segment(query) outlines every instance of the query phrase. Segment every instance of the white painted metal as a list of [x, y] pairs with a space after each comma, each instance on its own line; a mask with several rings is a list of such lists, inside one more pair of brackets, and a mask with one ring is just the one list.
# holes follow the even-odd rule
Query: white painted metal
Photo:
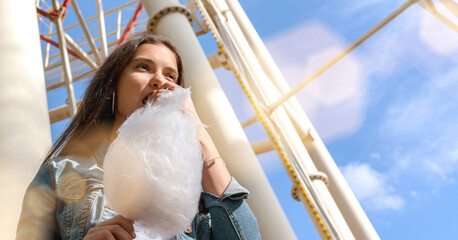
[[[297, 129], [304, 134], [309, 134], [313, 135], [303, 141], [308, 151], [318, 168], [329, 176], [330, 182], [330, 190], [352, 231], [357, 239], [379, 239], [378, 235], [367, 217], [358, 202], [323, 143], [316, 132], [308, 118], [296, 100], [292, 98], [283, 104], [287, 107], [288, 114], [295, 124]], [[291, 96], [296, 93], [301, 86], [297, 87], [292, 92], [289, 88], [265, 47], [238, 3], [233, 0], [226, 0], [231, 5], [231, 10], [235, 13], [239, 24], [244, 31], [244, 33], [257, 55], [258, 61], [262, 63], [264, 70], [282, 93], [285, 97], [281, 98], [287, 100], [286, 96]], [[323, 72], [347, 53], [356, 47], [410, 6], [417, 1], [413, 0], [405, 3], [348, 47], [332, 60], [329, 65], [321, 68]], [[280, 105], [282, 100], [278, 100], [271, 109]], [[253, 118], [246, 122], [246, 124], [250, 123]]]
[[101, 58], [98, 50], [87, 26], [86, 22], [83, 17], [78, 5], [77, 4], [76, 0], [72, 0], [74, 1], [71, 1], [73, 9], [76, 14], [80, 24], [83, 30], [87, 40], [89, 43], [93, 53], [96, 59], [98, 64], [100, 64], [102, 63], [102, 59]]
[[25, 190], [40, 166], [43, 157], [51, 142], [50, 125], [49, 123], [43, 67], [36, 10], [34, 0], [25, 1], [0, 1], [0, 30], [4, 35], [0, 40], [0, 120], [0, 189], [1, 197], [0, 211], [1, 215], [0, 225], [1, 239], [14, 239], [22, 202]]
[[83, 61], [89, 65], [92, 69], [96, 69], [98, 67], [96, 63], [90, 58], [89, 57], [86, 52], [81, 49], [78, 45], [68, 34], [64, 33], [65, 34], [65, 38], [71, 48], [81, 57], [82, 61]]
[[[325, 172], [331, 181], [330, 191], [349, 226], [357, 239], [379, 239], [378, 235], [360, 205], [323, 143], [316, 132], [308, 117], [300, 106], [296, 98], [292, 96], [284, 105], [290, 105], [286, 109], [288, 115], [292, 118], [298, 130], [305, 134], [313, 132], [313, 138], [308, 138], [305, 145], [314, 162], [319, 170]], [[238, 2], [234, 0], [226, 0], [243, 33], [254, 52], [264, 71], [275, 85], [282, 95], [290, 91], [289, 86], [254, 28]]]
[[[67, 104], [69, 108], [71, 117], [75, 115], [77, 110], [73, 87], [71, 70], [68, 56], [66, 40], [64, 36], [64, 32], [62, 24], [62, 16], [58, 16], [55, 22], [56, 24], [56, 28], [58, 35], [60, 52], [61, 60], [63, 64], [62, 66], [62, 70], [64, 74], [64, 80], [66, 88], [67, 94], [68, 103]], [[60, 7], [58, 0], [53, 0], [53, 5], [56, 10]]]
[[119, 40], [121, 35], [121, 29], [120, 31], [121, 25], [121, 10], [118, 10], [117, 13], [117, 17], [116, 32], [116, 39]]
[[[423, 1], [415, 0], [410, 0], [412, 1], [420, 1], [418, 3], [430, 13], [438, 19], [443, 23], [453, 30], [458, 33], [458, 25], [456, 25], [454, 21], [451, 20], [444, 15], [436, 9], [435, 4], [432, 0], [427, 0]], [[451, 1], [447, 1], [441, 0], [445, 7], [447, 7], [453, 14], [457, 15], [458, 13], [458, 4], [455, 3]]]
[[[302, 182], [303, 187], [309, 186], [309, 190], [315, 202], [321, 217], [333, 239], [351, 239], [354, 237], [328, 190], [322, 181], [313, 181], [309, 178], [309, 174], [317, 171], [317, 170], [301, 141], [300, 137], [297, 133], [283, 108], [280, 108], [271, 114], [271, 119], [275, 122], [276, 132], [281, 140], [286, 151], [289, 152], [289, 161], [295, 166], [298, 177]], [[263, 106], [267, 106], [278, 99], [280, 95], [276, 89], [268, 79], [256, 58], [234, 18], [228, 7], [224, 1], [215, 1], [219, 12], [223, 12], [225, 17], [218, 18], [221, 20], [220, 31], [222, 31], [224, 18], [229, 32], [227, 34], [233, 38], [234, 44], [239, 50], [242, 59], [238, 59], [244, 67], [253, 74], [253, 77], [247, 79], [252, 89], [258, 90], [258, 99], [262, 102]], [[326, 238], [325, 233], [317, 221], [312, 220], [322, 238]], [[312, 219], [314, 219], [315, 213], [312, 212], [307, 201], [303, 198], [303, 202]]]
[[[45, 46], [45, 56], [44, 63], [44, 67], [48, 66], [49, 59], [49, 55], [51, 44], [47, 42]], [[48, 34], [50, 34], [52, 32], [53, 28], [53, 23], [50, 23], [49, 26]]]
[[251, 143], [251, 145], [256, 155], [257, 155], [271, 151], [275, 150], [274, 146], [271, 140], [269, 139], [266, 139]]
[[[258, 220], [263, 239], [295, 239], [295, 236], [260, 166], [243, 130], [238, 123], [237, 119], [209, 64], [205, 55], [186, 17], [178, 13], [171, 13], [160, 19], [157, 29], [158, 32], [171, 38], [177, 46], [183, 57], [185, 75], [187, 86], [192, 86], [193, 98], [197, 110], [203, 122], [210, 126], [208, 130], [232, 174], [245, 186], [252, 192], [249, 203]], [[165, 7], [176, 6], [180, 4], [175, 0], [143, 0], [144, 7], [150, 17]]]
[[96, 0], [97, 11], [98, 15], [99, 33], [100, 46], [102, 54], [102, 58], [105, 59], [108, 55], [107, 41], [106, 37], [105, 20], [103, 9], [102, 0]]

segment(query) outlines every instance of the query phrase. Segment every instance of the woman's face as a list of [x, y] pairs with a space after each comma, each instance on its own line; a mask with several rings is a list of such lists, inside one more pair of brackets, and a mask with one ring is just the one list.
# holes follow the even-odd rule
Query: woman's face
[[176, 58], [173, 52], [165, 46], [161, 44], [143, 44], [136, 50], [132, 59], [121, 73], [116, 86], [116, 104], [117, 110], [115, 116], [117, 119], [127, 117], [136, 110], [144, 105], [159, 88], [167, 88], [176, 86], [176, 82], [178, 78], [177, 63]]

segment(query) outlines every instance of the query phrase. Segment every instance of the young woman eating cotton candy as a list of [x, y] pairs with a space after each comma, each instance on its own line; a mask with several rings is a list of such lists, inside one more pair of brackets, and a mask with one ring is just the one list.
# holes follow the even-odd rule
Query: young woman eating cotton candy
[[51, 149], [44, 162], [25, 194], [22, 211], [17, 230], [17, 239], [186, 239], [260, 239], [257, 221], [244, 199], [250, 194], [233, 179], [195, 111], [187, 89], [183, 89], [183, 69], [180, 55], [169, 41], [158, 35], [150, 33], [140, 33], [135, 35], [113, 52], [96, 72], [87, 89], [77, 113], [67, 128]]

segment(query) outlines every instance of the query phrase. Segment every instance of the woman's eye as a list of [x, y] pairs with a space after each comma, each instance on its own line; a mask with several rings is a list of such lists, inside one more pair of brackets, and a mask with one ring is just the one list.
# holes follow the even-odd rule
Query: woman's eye
[[136, 68], [146, 70], [147, 70], [148, 72], [149, 68], [146, 64], [138, 64], [136, 67]]
[[166, 77], [167, 78], [173, 81], [177, 80], [176, 79], [176, 76], [173, 74], [167, 74]]

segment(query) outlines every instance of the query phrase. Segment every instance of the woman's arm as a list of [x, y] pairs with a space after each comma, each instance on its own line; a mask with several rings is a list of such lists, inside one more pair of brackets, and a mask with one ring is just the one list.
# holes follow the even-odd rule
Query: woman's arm
[[204, 191], [215, 195], [221, 197], [227, 187], [231, 181], [231, 176], [226, 167], [222, 159], [216, 157], [220, 156], [215, 146], [206, 130], [202, 127], [199, 131], [200, 138], [202, 146], [202, 152], [205, 157], [204, 162], [214, 160], [214, 162], [207, 167], [203, 166], [202, 179], [202, 186]]
[[22, 210], [17, 229], [17, 233], [16, 240], [27, 239], [56, 239], [61, 238], [56, 216], [56, 198], [54, 186], [52, 182], [50, 167], [47, 161], [40, 169], [35, 177], [27, 189], [23, 201]]
[[[214, 239], [261, 239], [257, 222], [255, 217], [245, 200], [249, 196], [249, 192], [239, 184], [236, 180], [232, 178], [218, 152], [211, 138], [205, 129], [201, 127], [199, 134], [202, 147], [202, 152], [205, 157], [202, 178], [202, 184], [204, 192], [202, 194], [203, 208], [207, 209], [211, 217], [211, 234]], [[198, 123], [201, 123], [190, 98], [188, 101], [185, 106], [194, 117]], [[205, 162], [214, 160], [216, 160], [206, 166]]]
[[[204, 157], [204, 163], [211, 160], [215, 161], [207, 167], [203, 166], [202, 177], [202, 186], [204, 191], [213, 194], [217, 196], [221, 196], [231, 181], [231, 176], [225, 165], [223, 161], [220, 157], [220, 155], [209, 134], [204, 128], [199, 128], [199, 135], [202, 148], [202, 153]], [[189, 114], [193, 116], [197, 123], [201, 124], [200, 119], [197, 114], [194, 106], [190, 97], [188, 99], [185, 105], [185, 107], [189, 113]]]
[[[197, 232], [213, 239], [261, 239], [256, 218], [247, 204], [244, 199], [248, 198], [249, 194], [248, 190], [239, 185], [236, 180], [232, 178], [218, 152], [209, 134], [204, 128], [199, 128], [199, 135], [202, 148], [202, 153], [204, 157], [204, 164], [202, 172], [202, 182], [203, 192], [201, 197], [203, 204], [203, 208], [208, 210], [212, 221], [207, 223], [211, 226], [211, 230], [204, 227], [205, 230]], [[195, 118], [197, 123], [202, 124], [193, 105], [191, 98], [188, 99], [184, 107], [186, 112]], [[216, 160], [205, 167], [205, 163], [213, 159]], [[173, 87], [163, 86], [166, 89], [173, 90]]]

